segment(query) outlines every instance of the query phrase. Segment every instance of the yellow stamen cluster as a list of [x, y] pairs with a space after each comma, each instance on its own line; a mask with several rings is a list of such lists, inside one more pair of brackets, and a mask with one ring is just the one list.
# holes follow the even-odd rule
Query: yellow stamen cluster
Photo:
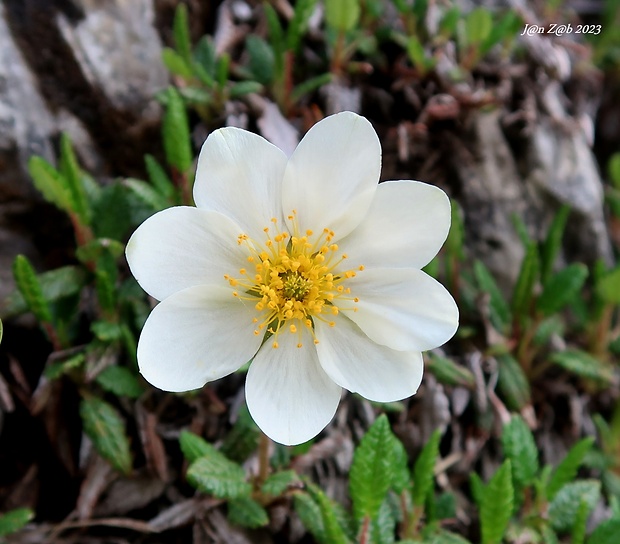
[[[347, 258], [347, 254], [338, 254], [338, 244], [332, 243], [334, 232], [325, 228], [317, 237], [312, 230], [300, 231], [294, 212], [288, 217], [293, 226], [293, 236], [285, 230], [279, 232], [277, 219], [271, 219], [275, 236], [268, 227], [264, 229], [266, 240], [261, 243], [251, 239], [245, 234], [238, 235], [237, 244], [247, 246], [249, 266], [255, 267], [253, 274], [244, 268], [238, 271], [240, 277], [224, 276], [231, 286], [238, 288], [232, 295], [252, 304], [259, 315], [252, 320], [256, 324], [255, 335], [264, 335], [266, 331], [273, 335], [272, 348], [279, 347], [277, 339], [285, 324], [290, 332], [299, 336], [297, 347], [302, 347], [301, 332], [305, 326], [311, 332], [315, 344], [319, 343], [314, 333], [313, 320], [321, 320], [333, 327], [336, 323], [327, 316], [336, 316], [342, 309], [357, 311], [357, 306], [347, 305], [347, 300], [356, 303], [360, 299], [351, 296], [351, 288], [344, 286], [345, 281], [356, 276], [356, 270], [347, 270], [339, 273], [334, 270]], [[358, 271], [364, 270], [364, 266], [359, 266]]]

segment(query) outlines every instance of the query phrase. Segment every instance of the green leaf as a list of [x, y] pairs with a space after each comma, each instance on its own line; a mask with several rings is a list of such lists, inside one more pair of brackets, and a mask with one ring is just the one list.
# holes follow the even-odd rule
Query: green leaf
[[560, 489], [573, 480], [577, 474], [578, 469], [594, 442], [593, 437], [587, 437], [576, 443], [569, 451], [565, 457], [556, 468], [552, 475], [550, 480], [546, 488], [547, 499], [552, 500], [556, 495]]
[[544, 286], [552, 273], [556, 258], [561, 249], [563, 236], [568, 218], [570, 213], [570, 206], [564, 205], [559, 210], [554, 217], [548, 231], [546, 238], [541, 246], [541, 281]]
[[97, 382], [105, 391], [111, 392], [117, 396], [125, 396], [131, 398], [136, 398], [140, 397], [144, 390], [138, 379], [128, 368], [119, 366], [109, 366], [95, 378]]
[[42, 194], [45, 199], [67, 213], [72, 211], [71, 195], [69, 190], [67, 181], [57, 170], [44, 159], [38, 156], [34, 156], [29, 159], [28, 168], [30, 175], [33, 179], [34, 185]]
[[34, 518], [34, 512], [29, 508], [18, 508], [1, 515], [0, 516], [0, 537], [8, 535], [16, 532], [23, 528], [28, 522]]
[[216, 59], [216, 80], [219, 87], [224, 88], [228, 82], [230, 65], [230, 55], [227, 53], [223, 53]]
[[187, 6], [183, 3], [179, 3], [177, 6], [173, 22], [173, 36], [175, 45], [177, 50], [183, 59], [187, 62], [191, 62], [191, 42], [189, 30], [188, 13]]
[[73, 369], [80, 367], [86, 358], [84, 353], [77, 353], [77, 354], [62, 361], [48, 362], [44, 370], [44, 376], [49, 380], [54, 380], [69, 372]]
[[423, 448], [414, 465], [413, 474], [413, 485], [412, 498], [414, 505], [420, 506], [424, 505], [427, 497], [433, 488], [434, 476], [434, 470], [439, 452], [439, 444], [441, 437], [441, 431], [435, 430], [428, 441]]
[[254, 81], [244, 81], [233, 84], [230, 88], [230, 98], [236, 98], [252, 93], [259, 93], [263, 90], [263, 86], [261, 83]]
[[409, 488], [411, 483], [411, 478], [408, 467], [408, 458], [407, 453], [401, 441], [393, 434], [391, 439], [393, 451], [392, 455], [393, 461], [393, 477], [391, 487], [395, 493], [400, 494], [405, 490]]
[[433, 59], [429, 58], [427, 55], [423, 45], [416, 35], [412, 35], [408, 37], [406, 47], [407, 53], [410, 60], [413, 65], [422, 75], [426, 74], [429, 64]]
[[457, 534], [443, 530], [441, 530], [435, 534], [427, 541], [425, 541], [425, 544], [472, 544], [468, 540]]
[[185, 430], [180, 433], [179, 440], [181, 451], [189, 463], [192, 463], [198, 459], [211, 453], [216, 450], [213, 446], [197, 435]]
[[34, 314], [38, 321], [50, 323], [52, 318], [50, 310], [42, 289], [34, 269], [28, 259], [23, 255], [18, 255], [13, 262], [13, 274], [18, 288], [29, 309]]
[[301, 482], [297, 474], [294, 470], [284, 470], [271, 475], [266, 479], [261, 487], [262, 492], [271, 496], [278, 497], [287, 491], [291, 486], [296, 486]]
[[608, 162], [608, 171], [610, 180], [612, 184], [615, 188], [620, 188], [620, 152], [615, 152], [610, 158]]
[[313, 499], [318, 506], [321, 515], [324, 539], [324, 542], [331, 544], [348, 544], [348, 539], [340, 522], [337, 506], [334, 502], [330, 500], [320, 488], [312, 484], [308, 484], [308, 490]]
[[579, 504], [576, 514], [571, 533], [572, 538], [571, 540], [571, 544], [583, 544], [585, 540], [587, 522], [590, 512], [590, 508], [588, 504], [584, 499]]
[[160, 211], [170, 206], [168, 199], [152, 186], [141, 180], [130, 178], [123, 179], [123, 184], [135, 194], [138, 198], [141, 201], [151, 208], [154, 211]]
[[276, 79], [282, 76], [284, 59], [284, 34], [283, 29], [276, 12], [270, 4], [264, 4], [264, 11], [269, 32], [269, 40], [274, 52], [274, 75]]
[[530, 302], [533, 294], [533, 290], [539, 273], [539, 262], [538, 249], [535, 243], [531, 243], [526, 247], [526, 252], [513, 293], [512, 306], [513, 314], [515, 318], [521, 319], [529, 313]]
[[465, 367], [456, 363], [448, 358], [433, 355], [429, 357], [425, 368], [434, 375], [438, 381], [444, 384], [454, 386], [461, 386], [469, 388], [473, 388], [475, 384], [475, 380], [472, 372]]
[[167, 102], [162, 125], [162, 132], [164, 148], [167, 161], [169, 165], [175, 168], [181, 173], [186, 173], [192, 163], [192, 156], [188, 117], [183, 101], [177, 90], [170, 86], [166, 92]]
[[510, 409], [518, 411], [531, 403], [531, 391], [528, 379], [518, 361], [512, 356], [508, 354], [502, 354], [497, 357], [499, 375], [498, 378], [498, 387], [502, 397]]
[[275, 60], [274, 50], [271, 45], [258, 36], [251, 34], [246, 39], [246, 48], [249, 58], [249, 68], [253, 76], [256, 80], [264, 85], [268, 85], [274, 80]]
[[360, 15], [360, 4], [359, 0], [325, 0], [325, 19], [328, 26], [342, 33], [350, 32], [358, 23]]
[[491, 31], [485, 40], [484, 40], [480, 50], [483, 55], [489, 51], [493, 46], [499, 42], [503, 41], [505, 42], [515, 38], [520, 30], [523, 26], [523, 21], [514, 11], [510, 10], [498, 21], [493, 24]]
[[549, 506], [548, 515], [550, 521], [553, 528], [558, 531], [570, 531], [576, 517], [582, 501], [586, 503], [588, 513], [592, 511], [599, 500], [600, 496], [600, 492], [601, 482], [596, 480], [582, 480], [569, 483], [560, 489]]
[[244, 462], [251, 454], [255, 452], [258, 446], [260, 431], [250, 415], [246, 405], [244, 404], [239, 411], [238, 416], [231, 430], [226, 436], [221, 446], [221, 452], [230, 459], [237, 462]]
[[583, 263], [575, 263], [570, 265], [551, 277], [546, 284], [542, 293], [538, 299], [536, 308], [546, 316], [556, 313], [569, 303], [576, 297], [580, 295], [583, 286], [588, 275], [588, 269]]
[[472, 10], [465, 18], [465, 32], [468, 44], [479, 44], [485, 40], [489, 35], [493, 27], [493, 23], [491, 14], [487, 8], [479, 7]]
[[587, 544], [617, 544], [618, 540], [618, 536], [620, 533], [620, 518], [613, 518], [603, 522], [595, 529], [587, 540]]
[[326, 73], [311, 78], [304, 81], [295, 87], [291, 93], [291, 99], [294, 103], [319, 88], [327, 84], [332, 81], [333, 77], [331, 73]]
[[295, 3], [294, 10], [294, 14], [289, 24], [287, 35], [287, 46], [288, 50], [295, 52], [298, 50], [302, 36], [306, 31], [309, 19], [315, 7], [317, 0], [299, 0]]
[[470, 484], [470, 488], [472, 496], [475, 502], [480, 506], [484, 500], [484, 496], [486, 487], [484, 483], [476, 472], [470, 472], [469, 478]]
[[620, 304], [620, 266], [617, 266], [601, 278], [596, 283], [596, 290], [598, 295], [608, 303], [615, 304]]
[[542, 346], [548, 343], [553, 335], [563, 336], [566, 326], [565, 320], [559, 315], [557, 314], [541, 320], [536, 329], [533, 338], [533, 343], [537, 346]]
[[614, 383], [613, 367], [605, 363], [585, 352], [578, 350], [565, 350], [567, 351], [553, 353], [550, 357], [550, 361], [554, 362], [566, 370], [575, 374], [581, 377], [608, 384]]
[[221, 453], [211, 446], [204, 455], [193, 461], [187, 472], [187, 480], [200, 491], [211, 494], [218, 498], [232, 499], [249, 496], [252, 490], [251, 486], [246, 480], [246, 476], [242, 467], [228, 459]]
[[187, 80], [191, 80], [193, 74], [191, 65], [175, 50], [166, 47], [162, 51], [162, 62], [171, 74], [177, 75]]
[[395, 540], [394, 536], [397, 522], [396, 518], [388, 497], [386, 497], [380, 507], [376, 518], [372, 520], [370, 527], [371, 542], [374, 544], [394, 544]]
[[158, 193], [167, 199], [171, 199], [174, 195], [175, 191], [175, 187], [165, 170], [153, 156], [147, 153], [144, 157], [145, 165], [149, 180]]
[[480, 518], [482, 538], [482, 544], [498, 544], [501, 542], [509, 523], [513, 511], [514, 493], [511, 474], [512, 472], [510, 460], [506, 460], [491, 479], [485, 489], [480, 508]]
[[528, 486], [531, 485], [539, 470], [538, 450], [535, 443], [533, 435], [525, 422], [520, 416], [513, 416], [509, 422], [504, 427], [502, 433], [502, 443], [505, 457], [511, 460], [513, 483], [516, 492], [523, 489]]
[[228, 518], [231, 523], [237, 526], [252, 528], [256, 528], [264, 526], [269, 523], [269, 517], [265, 509], [256, 501], [249, 497], [240, 497], [228, 501]]
[[509, 306], [491, 274], [485, 265], [480, 261], [476, 259], [473, 269], [475, 278], [479, 288], [483, 292], [489, 294], [489, 302], [490, 318], [493, 325], [499, 332], [504, 332], [511, 322], [511, 314]]
[[463, 252], [465, 232], [464, 224], [460, 208], [456, 200], [452, 199], [451, 202], [451, 224], [449, 233], [445, 245], [447, 251], [449, 255], [458, 260], [463, 260], [464, 256], [464, 252]]
[[130, 474], [132, 467], [132, 461], [128, 439], [125, 430], [125, 426], [123, 421], [116, 409], [106, 402], [96, 397], [90, 397], [82, 400], [80, 404], [80, 414], [84, 427], [84, 431], [92, 441], [96, 451], [116, 469], [125, 474]]
[[84, 185], [82, 180], [83, 176], [74, 153], [71, 141], [67, 134], [63, 132], [60, 142], [60, 170], [67, 183], [67, 187], [71, 198], [71, 210], [79, 217], [82, 224], [89, 224], [90, 214], [89, 206]]
[[363, 438], [355, 451], [350, 472], [350, 491], [355, 518], [359, 520], [367, 516], [371, 519], [375, 517], [389, 489], [393, 476], [393, 456], [394, 450], [391, 438], [392, 434], [388, 420], [385, 415], [381, 415], [373, 424]]

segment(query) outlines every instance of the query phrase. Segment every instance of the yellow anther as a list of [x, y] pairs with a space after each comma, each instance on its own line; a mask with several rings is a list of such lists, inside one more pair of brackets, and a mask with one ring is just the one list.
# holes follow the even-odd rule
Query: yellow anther
[[332, 251], [336, 251], [338, 250], [338, 246], [337, 244], [334, 244], [330, 245], [330, 250]]
[[277, 349], [279, 346], [278, 342], [273, 342], [272, 347], [275, 349]]
[[359, 298], [357, 297], [356, 297], [353, 299], [355, 303], [359, 302]]
[[297, 346], [297, 348], [301, 348], [302, 347], [302, 343], [298, 343]]
[[239, 295], [237, 291], [233, 291], [233, 293], [232, 293], [234, 297], [238, 297]]
[[365, 266], [364, 265], [360, 265], [358, 268], [359, 271], [361, 271], [365, 270]]
[[260, 333], [260, 331], [258, 330], [254, 330], [254, 335], [258, 336]]
[[239, 272], [241, 275], [245, 275], [246, 273], [246, 269], [242, 268], [239, 271]]
[[339, 311], [338, 307], [334, 306], [332, 306], [331, 311], [333, 315], [338, 315]]
[[309, 229], [307, 231], [306, 229], [306, 234], [307, 236], [311, 236], [313, 235], [313, 231]]
[[297, 332], [297, 329], [295, 325], [293, 324], [291, 324], [290, 327], [290, 332], [293, 333]]
[[316, 345], [319, 344], [319, 340], [315, 338], [314, 340], [314, 344]]
[[277, 218], [273, 217], [272, 217], [270, 221], [274, 224], [277, 224], [278, 220], [277, 222]]
[[330, 323], [329, 321], [329, 326], [331, 327], [335, 327], [336, 323], [332, 321]]

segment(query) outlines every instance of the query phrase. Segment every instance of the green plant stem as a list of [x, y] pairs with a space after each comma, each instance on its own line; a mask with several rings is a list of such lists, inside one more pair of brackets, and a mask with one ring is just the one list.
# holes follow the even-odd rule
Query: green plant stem
[[258, 486], [262, 485], [269, 475], [270, 466], [269, 463], [269, 458], [270, 440], [265, 434], [261, 432], [260, 437], [258, 453], [259, 457], [259, 471], [257, 481]]
[[193, 198], [188, 176], [186, 172], [180, 172], [173, 167], [172, 172], [173, 180], [176, 186], [180, 188], [182, 204], [188, 206], [193, 206]]
[[47, 335], [49, 340], [52, 345], [54, 352], [61, 351], [63, 347], [58, 335], [52, 323], [48, 322], [42, 322], [41, 325]]
[[340, 76], [342, 72], [343, 60], [343, 54], [345, 46], [345, 34], [343, 31], [339, 31], [334, 48], [331, 64], [331, 71], [336, 77]]
[[614, 304], [606, 304], [603, 309], [598, 323], [594, 329], [591, 341], [591, 352], [593, 356], [604, 359], [609, 341], [609, 334], [612, 324], [614, 309]]

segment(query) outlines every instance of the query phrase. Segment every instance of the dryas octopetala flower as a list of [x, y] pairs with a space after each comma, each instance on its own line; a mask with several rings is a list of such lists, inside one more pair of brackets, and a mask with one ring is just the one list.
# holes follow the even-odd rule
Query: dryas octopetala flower
[[377, 135], [367, 119], [346, 111], [323, 120], [310, 129], [290, 158], [260, 136], [237, 128], [224, 128], [211, 133], [200, 152], [194, 189], [195, 207], [173, 207], [148, 218], [132, 236], [125, 251], [132, 272], [143, 289], [160, 301], [147, 319], [140, 337], [137, 356], [141, 374], [154, 385], [166, 391], [189, 391], [233, 372], [252, 359], [246, 379], [246, 399], [251, 416], [270, 438], [284, 444], [299, 444], [315, 436], [330, 422], [338, 406], [342, 387], [377, 402], [396, 401], [415, 394], [423, 375], [422, 351], [437, 347], [453, 336], [458, 324], [457, 304], [443, 286], [420, 270], [434, 257], [445, 240], [450, 226], [450, 203], [443, 190], [417, 181], [391, 181], [378, 185], [382, 153]]

